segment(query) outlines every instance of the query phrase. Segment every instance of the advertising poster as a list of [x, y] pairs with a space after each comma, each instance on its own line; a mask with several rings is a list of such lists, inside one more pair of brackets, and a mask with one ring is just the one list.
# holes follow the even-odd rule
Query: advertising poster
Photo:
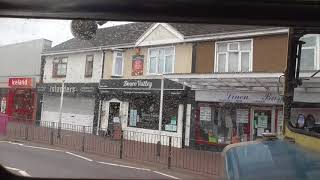
[[1, 102], [1, 113], [5, 113], [4, 114], [6, 113], [6, 103], [7, 105], [6, 101], [6, 97], [2, 97]]
[[263, 114], [264, 115], [259, 115], [258, 118], [258, 126], [257, 124], [258, 128], [268, 128], [268, 120], [267, 116]]
[[237, 119], [237, 123], [248, 123], [249, 115], [249, 110], [247, 109], [237, 109], [236, 111]]
[[132, 76], [139, 76], [143, 75], [143, 71], [144, 57], [143, 55], [134, 55], [132, 58]]
[[200, 121], [211, 121], [211, 107], [200, 107]]
[[131, 109], [130, 112], [130, 117], [129, 124], [130, 126], [134, 126], [135, 128], [137, 121], [137, 110]]

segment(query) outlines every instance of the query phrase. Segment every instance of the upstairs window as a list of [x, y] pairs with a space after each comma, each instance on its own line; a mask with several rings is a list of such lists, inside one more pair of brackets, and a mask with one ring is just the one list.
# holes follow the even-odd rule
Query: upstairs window
[[55, 59], [54, 57], [53, 64], [53, 77], [66, 77], [67, 71], [67, 57], [56, 57]]
[[300, 40], [305, 42], [306, 43], [302, 45], [301, 57], [300, 68], [301, 71], [310, 71], [319, 69], [319, 63], [317, 57], [317, 49], [319, 49], [317, 45], [319, 40], [319, 36], [315, 35], [307, 35], [309, 36], [302, 37]]
[[122, 61], [124, 61], [123, 54], [122, 52], [114, 52], [113, 64], [112, 69], [112, 76], [123, 76], [123, 66], [124, 62]]
[[87, 55], [86, 58], [85, 73], [85, 77], [92, 77], [93, 69], [93, 64], [94, 56], [92, 55]]
[[243, 40], [241, 41], [221, 42], [217, 42], [216, 45], [216, 51], [215, 72], [248, 72], [252, 71], [252, 40]]
[[174, 71], [174, 57], [175, 59], [174, 47], [165, 47], [161, 48], [150, 48], [149, 51], [149, 64], [148, 73], [151, 74], [162, 74], [173, 73]]

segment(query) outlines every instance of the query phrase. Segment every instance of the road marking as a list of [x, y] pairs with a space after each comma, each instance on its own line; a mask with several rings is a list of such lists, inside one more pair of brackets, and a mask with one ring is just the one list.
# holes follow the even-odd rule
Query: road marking
[[155, 173], [157, 173], [161, 175], [169, 177], [175, 179], [179, 179], [179, 178], [174, 176], [163, 173], [156, 171], [152, 171]]
[[98, 161], [95, 162], [108, 165], [122, 167], [134, 169], [141, 170], [150, 171], [150, 169], [142, 168], [141, 168], [130, 166], [118, 164], [110, 163]]
[[4, 166], [5, 168], [11, 170], [15, 171], [19, 171], [19, 169], [7, 166]]
[[17, 143], [9, 141], [8, 143], [16, 145], [24, 146], [23, 145], [22, 143]]
[[5, 168], [10, 170], [17, 171], [23, 176], [30, 177], [32, 176], [26, 172], [26, 171], [11, 167], [7, 166], [4, 166]]
[[26, 171], [21, 170], [17, 171], [23, 176], [30, 177], [30, 173], [29, 175]]
[[79, 155], [66, 151], [65, 153], [78, 157], [88, 161], [92, 162], [93, 160]]
[[33, 148], [37, 149], [41, 149], [45, 150], [54, 151], [60, 152], [63, 150], [60, 150], [48, 148], [35, 146], [23, 145], [25, 147]]

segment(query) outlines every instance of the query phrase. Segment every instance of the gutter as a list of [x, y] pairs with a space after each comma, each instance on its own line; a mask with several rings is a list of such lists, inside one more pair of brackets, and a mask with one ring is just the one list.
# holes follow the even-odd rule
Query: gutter
[[204, 41], [211, 40], [228, 39], [235, 38], [250, 37], [266, 35], [280, 34], [284, 34], [289, 32], [289, 29], [287, 28], [270, 28], [268, 29], [258, 30], [235, 32], [221, 33], [213, 35], [207, 36], [209, 35], [202, 36], [204, 35], [196, 36], [189, 36], [185, 37], [184, 42]]

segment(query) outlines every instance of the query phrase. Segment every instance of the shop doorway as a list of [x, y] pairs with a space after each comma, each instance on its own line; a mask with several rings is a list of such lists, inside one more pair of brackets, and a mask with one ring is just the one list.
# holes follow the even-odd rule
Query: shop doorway
[[253, 120], [252, 124], [253, 130], [253, 140], [255, 140], [261, 138], [262, 138], [262, 133], [267, 132], [271, 132], [273, 131], [272, 124], [272, 110], [270, 109], [254, 109], [253, 112]]
[[113, 133], [115, 130], [116, 126], [120, 126], [121, 125], [120, 112], [120, 104], [121, 106], [120, 102], [110, 102], [109, 104], [109, 108], [108, 125], [108, 134], [113, 134]]

